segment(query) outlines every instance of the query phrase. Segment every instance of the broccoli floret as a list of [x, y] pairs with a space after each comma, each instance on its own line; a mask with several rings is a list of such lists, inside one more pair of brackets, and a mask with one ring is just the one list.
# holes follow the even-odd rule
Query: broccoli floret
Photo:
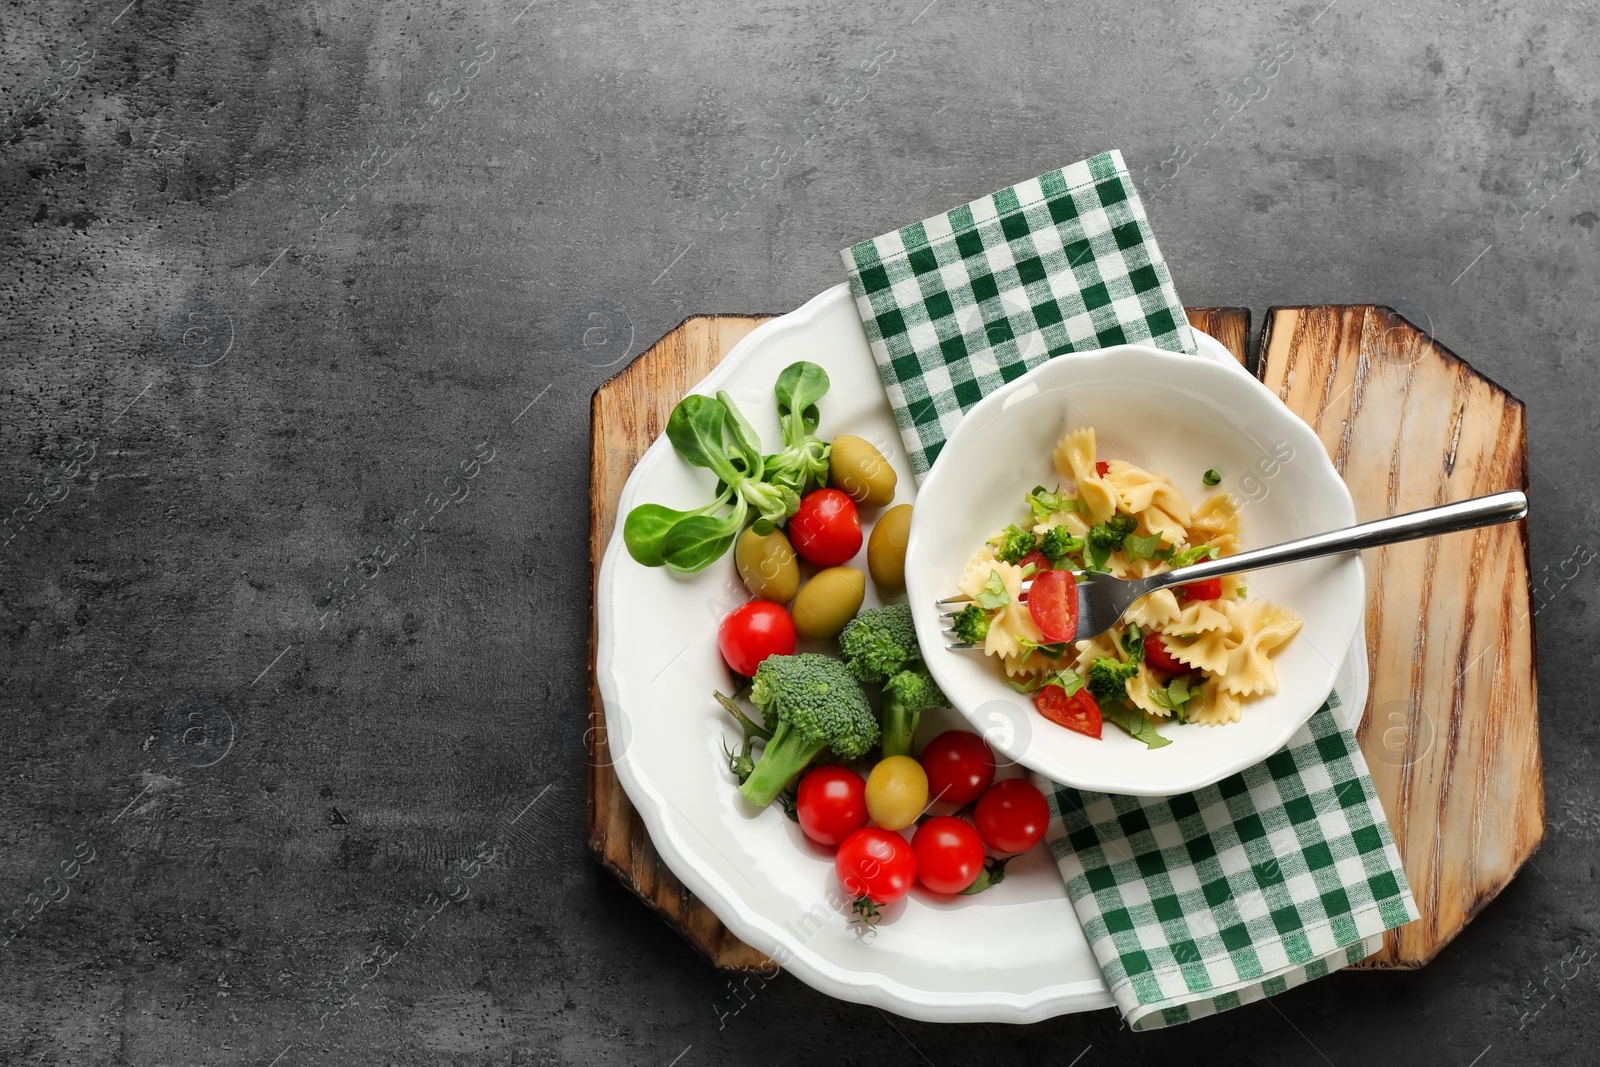
[[977, 604], [971, 603], [952, 619], [952, 630], [961, 641], [979, 645], [985, 641], [990, 625], [989, 615]]
[[1137, 528], [1137, 520], [1126, 514], [1116, 513], [1107, 522], [1091, 528], [1088, 535], [1088, 544], [1110, 551], [1121, 549], [1127, 536]]
[[1098, 698], [1119, 700], [1127, 698], [1126, 681], [1138, 674], [1138, 662], [1123, 662], [1107, 657], [1099, 657], [1092, 662], [1087, 681], [1087, 687], [1092, 695]]
[[1001, 534], [996, 550], [997, 558], [1007, 563], [1016, 564], [1037, 547], [1038, 537], [1032, 531], [1023, 529], [1012, 523]]
[[885, 757], [896, 755], [910, 755], [913, 740], [922, 712], [929, 709], [948, 706], [948, 701], [924, 666], [899, 672], [885, 683], [881, 710], [882, 730], [882, 752]]
[[1069, 553], [1080, 551], [1084, 548], [1084, 542], [1071, 534], [1065, 526], [1055, 526], [1048, 530], [1040, 540], [1039, 549], [1049, 560], [1054, 567], [1059, 567]]
[[[922, 710], [949, 704], [923, 665], [910, 608], [905, 604], [861, 611], [840, 633], [839, 644], [847, 669], [856, 679], [883, 684], [881, 712], [883, 755], [909, 755], [912, 741]], [[989, 621], [976, 603], [968, 608], [977, 613], [986, 632]]]
[[865, 755], [879, 739], [880, 727], [858, 683], [841, 661], [820, 654], [770, 656], [762, 661], [753, 680], [750, 697], [773, 733], [739, 792], [757, 806], [767, 806], [825, 749], [830, 747], [839, 755], [850, 760]]
[[840, 652], [851, 674], [863, 682], [881, 683], [922, 659], [909, 606], [902, 604], [860, 611], [845, 627], [839, 637]]
[[1091, 527], [1086, 537], [1086, 562], [1093, 569], [1103, 569], [1110, 552], [1121, 549], [1128, 535], [1137, 528], [1137, 519], [1117, 512], [1105, 523]]

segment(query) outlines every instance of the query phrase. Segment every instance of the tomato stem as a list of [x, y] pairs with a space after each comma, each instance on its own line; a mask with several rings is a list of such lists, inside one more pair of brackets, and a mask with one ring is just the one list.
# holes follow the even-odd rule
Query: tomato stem
[[1005, 877], [1006, 866], [1015, 856], [1003, 858], [986, 857], [984, 868], [972, 885], [962, 891], [962, 895], [972, 895], [983, 891], [1003, 881]]

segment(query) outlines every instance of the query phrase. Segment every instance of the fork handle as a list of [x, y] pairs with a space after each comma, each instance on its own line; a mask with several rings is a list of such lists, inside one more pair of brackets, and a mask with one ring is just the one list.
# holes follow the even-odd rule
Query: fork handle
[[1204, 562], [1144, 578], [1149, 591], [1244, 571], [1276, 566], [1339, 553], [1355, 551], [1518, 520], [1526, 516], [1528, 508], [1527, 495], [1520, 491], [1507, 491], [1431, 508], [1410, 512]]

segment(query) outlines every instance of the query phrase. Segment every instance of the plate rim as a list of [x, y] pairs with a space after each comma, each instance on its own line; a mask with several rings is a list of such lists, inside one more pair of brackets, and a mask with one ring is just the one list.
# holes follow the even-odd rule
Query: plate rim
[[[926, 1021], [1031, 1023], [1062, 1015], [1115, 1005], [1102, 978], [1046, 985], [1023, 995], [996, 991], [946, 992], [914, 989], [879, 972], [849, 971], [819, 957], [805, 943], [793, 944], [783, 937], [775, 925], [746, 909], [724, 880], [690, 860], [675, 824], [668, 824], [660, 814], [667, 800], [637, 772], [627, 747], [610, 764], [645, 825], [654, 848], [676, 877], [740, 938], [772, 959], [781, 953], [789, 958], [779, 965], [815, 989], [839, 999], [891, 1010], [905, 1017]], [[618, 694], [612, 671], [615, 655], [607, 627], [599, 624], [600, 613], [616, 578], [619, 556], [627, 553], [622, 541], [623, 523], [617, 521], [606, 547], [596, 583], [596, 631], [595, 674], [610, 732]], [[774, 334], [809, 323], [832, 301], [849, 294], [849, 283], [838, 283], [791, 311], [762, 323], [739, 341], [691, 391], [713, 389], [725, 381], [742, 355]], [[619, 497], [617, 515], [622, 516], [639, 490], [633, 476], [651, 453], [672, 447], [662, 434], [641, 455]]]

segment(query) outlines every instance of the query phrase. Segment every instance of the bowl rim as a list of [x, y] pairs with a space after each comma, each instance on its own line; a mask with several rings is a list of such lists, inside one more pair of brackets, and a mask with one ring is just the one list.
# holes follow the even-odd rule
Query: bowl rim
[[[1294, 445], [1297, 457], [1305, 454], [1347, 526], [1356, 522], [1353, 498], [1315, 431], [1239, 363], [1133, 343], [1063, 354], [1050, 359], [983, 397], [968, 411], [947, 438], [941, 452], [916, 492], [919, 505], [944, 493], [953, 465], [943, 461], [947, 456], [981, 439], [980, 433], [1016, 394], [1083, 367], [1087, 361], [1105, 363], [1133, 351], [1190, 371], [1199, 366], [1211, 367], [1231, 383], [1227, 388], [1255, 391], [1283, 416], [1273, 427]], [[1202, 789], [1258, 763], [1281, 749], [1325, 701], [1339, 677], [1340, 664], [1330, 662], [1313, 687], [1320, 695], [1306, 700], [1303, 712], [1287, 716], [1258, 745], [1246, 747], [1208, 768], [1184, 774], [1182, 768], [1163, 768], [1160, 784], [1127, 782], [1124, 777], [1096, 773], [1093, 764], [1063, 768], [1006, 733], [986, 730], [976, 707], [964, 707], [941, 656], [926, 657], [929, 672], [950, 697], [953, 708], [1009, 759], [1058, 783], [1085, 790], [1133, 796], [1171, 796]], [[919, 506], [913, 512], [906, 553], [907, 590], [920, 641], [937, 647], [946, 640], [923, 605], [945, 595], [925, 587], [926, 562], [918, 557], [929, 509]], [[1350, 648], [1365, 615], [1365, 575], [1359, 552], [1346, 560], [1347, 581], [1360, 604], [1332, 647]], [[1040, 714], [1025, 703], [1016, 703], [1032, 721]]]

